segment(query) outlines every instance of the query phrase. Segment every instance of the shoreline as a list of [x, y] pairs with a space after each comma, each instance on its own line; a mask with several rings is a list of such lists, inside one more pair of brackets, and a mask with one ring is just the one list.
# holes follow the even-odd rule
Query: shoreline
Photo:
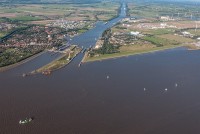
[[[78, 50], [74, 51], [74, 54], [70, 60], [67, 60], [67, 56], [68, 58], [70, 53], [61, 55], [61, 56], [49, 63], [29, 73], [32, 75], [37, 74], [43, 73], [42, 74], [45, 72], [49, 72], [49, 74], [52, 72], [56, 71], [62, 68], [63, 68], [72, 62], [77, 55], [78, 57], [78, 55], [81, 51], [82, 50]], [[64, 59], [68, 61], [65, 63], [60, 64], [61, 62], [65, 62], [63, 61], [59, 61], [62, 59], [64, 58], [66, 58]], [[55, 67], [56, 66], [58, 67]]]
[[0, 73], [3, 72], [7, 71], [21, 65], [36, 58], [45, 53], [47, 51], [45, 50], [41, 52], [40, 52], [29, 57], [23, 60], [18, 62], [4, 67], [0, 67]]
[[102, 56], [102, 55], [98, 57], [88, 58], [87, 58], [81, 63], [85, 63], [99, 61], [113, 59], [118, 58], [130, 56], [137, 55], [150, 53], [157, 52], [165, 50], [173, 49], [181, 47], [183, 47], [186, 45], [179, 45], [177, 46], [173, 46], [158, 48], [153, 49], [140, 52], [125, 52], [121, 53], [107, 54]]
[[[30, 72], [31, 75], [40, 74], [41, 72], [38, 71], [40, 69], [39, 67], [38, 69], [34, 70], [32, 72]], [[47, 65], [51, 63], [51, 62], [54, 62], [62, 58], [62, 57], [64, 57], [65, 55], [62, 55], [49, 63]], [[53, 71], [55, 71], [53, 70]], [[46, 65], [45, 65], [46, 66]], [[44, 67], [44, 66], [43, 66]], [[42, 67], [41, 68], [42, 68]], [[55, 70], [56, 70], [56, 69]]]

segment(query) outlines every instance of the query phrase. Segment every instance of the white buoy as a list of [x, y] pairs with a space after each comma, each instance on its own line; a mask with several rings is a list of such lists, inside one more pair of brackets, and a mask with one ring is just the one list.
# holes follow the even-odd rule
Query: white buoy
[[178, 87], [178, 85], [179, 84], [175, 83], [175, 87]]
[[144, 88], [144, 91], [146, 91], [146, 88]]
[[105, 78], [109, 79], [111, 77], [108, 76]]
[[166, 89], [165, 87], [165, 91], [168, 91], [167, 87]]

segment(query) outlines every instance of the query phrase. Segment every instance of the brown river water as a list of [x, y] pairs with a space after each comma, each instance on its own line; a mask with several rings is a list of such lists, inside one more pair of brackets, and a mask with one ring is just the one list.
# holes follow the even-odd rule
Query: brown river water
[[[183, 48], [168, 50], [146, 54], [132, 56], [88, 63], [84, 64], [79, 68], [77, 64], [82, 56], [81, 54], [69, 65], [55, 72], [51, 76], [37, 75], [26, 77], [21, 77], [22, 73], [30, 71], [48, 61], [48, 54], [45, 54], [35, 59], [6, 72], [0, 73], [0, 134], [196, 134], [200, 133], [200, 59], [200, 51], [189, 51]], [[31, 123], [24, 125], [19, 125], [18, 120], [33, 116], [35, 118]]]
[[[22, 77], [22, 73], [27, 73], [55, 59], [58, 55], [51, 56], [51, 53], [46, 53], [26, 63], [8, 71], [0, 73], [0, 134], [199, 134], [200, 132], [200, 55], [200, 51], [189, 51], [183, 48], [179, 48], [163, 51], [108, 60], [88, 63], [84, 64], [79, 68], [78, 65], [83, 55], [80, 55], [72, 62], [67, 66], [55, 72], [51, 76], [37, 75], [26, 77]], [[121, 10], [120, 16], [105, 24], [101, 22], [93, 29], [83, 34], [72, 39], [72, 43], [81, 45], [88, 47], [94, 44], [104, 30], [112, 26], [126, 15], [125, 8], [125, 4], [123, 4]], [[25, 125], [19, 125], [19, 120], [27, 117], [34, 117], [33, 121]]]

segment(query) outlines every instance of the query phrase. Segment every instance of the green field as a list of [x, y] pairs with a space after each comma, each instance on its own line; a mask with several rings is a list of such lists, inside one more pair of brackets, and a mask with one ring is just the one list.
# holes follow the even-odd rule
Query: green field
[[1, 38], [8, 34], [8, 32], [0, 31], [0, 38]]
[[158, 35], [169, 34], [174, 32], [173, 29], [156, 29], [152, 30], [146, 30], [145, 33], [154, 35]]
[[134, 50], [130, 51], [130, 49], [131, 48], [128, 48], [128, 46], [126, 46], [127, 48], [126, 49], [129, 49], [129, 50], [129, 51], [125, 50], [126, 51], [122, 51], [118, 53], [108, 54], [101, 55], [94, 57], [90, 57], [84, 58], [86, 59], [82, 62], [89, 62], [102, 60], [116, 58], [127, 56], [139, 54], [141, 54], [153, 52], [164, 50], [169, 49], [178, 48], [176, 47], [181, 47], [181, 45], [175, 45], [177, 46], [171, 45], [169, 46], [159, 47], [155, 47], [144, 49]]
[[11, 18], [13, 20], [26, 21], [47, 20], [56, 20], [60, 18], [62, 18], [70, 20], [89, 20], [93, 21], [102, 20], [104, 21], [109, 20], [116, 16], [117, 16], [118, 10], [120, 6], [120, 4], [116, 2], [99, 2], [101, 3], [81, 4], [22, 4], [4, 5], [0, 5], [0, 16], [3, 17]]
[[164, 35], [160, 35], [159, 37], [163, 39], [165, 39], [169, 41], [169, 43], [180, 43], [178, 44], [186, 43], [190, 43], [195, 42], [195, 40], [190, 38], [185, 37], [177, 35], [170, 34], [166, 34]]
[[25, 16], [17, 16], [19, 17], [11, 18], [11, 20], [16, 21], [34, 21], [43, 20], [39, 17]]
[[178, 42], [175, 41], [172, 41], [167, 39], [154, 36], [146, 36], [142, 38], [143, 40], [148, 41], [157, 46], [158, 47], [169, 45], [172, 44], [170, 45], [174, 45]]
[[[190, 14], [193, 13], [193, 15], [199, 17], [200, 15], [200, 8], [194, 4], [190, 4], [182, 2], [178, 3], [172, 2], [162, 2], [144, 1], [138, 1], [140, 2], [131, 3], [130, 2], [128, 6], [129, 8], [129, 14], [132, 16], [151, 17], [153, 18], [161, 16], [165, 16], [182, 17], [180, 18], [186, 17], [190, 17]], [[178, 14], [179, 12], [179, 16]]]

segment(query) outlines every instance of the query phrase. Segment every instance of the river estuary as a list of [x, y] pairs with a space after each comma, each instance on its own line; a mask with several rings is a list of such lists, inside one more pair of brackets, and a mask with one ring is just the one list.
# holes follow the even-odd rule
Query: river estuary
[[[51, 60], [48, 52], [26, 63], [8, 71], [0, 73], [0, 134], [196, 134], [200, 133], [200, 76], [200, 51], [189, 51], [184, 48], [177, 48], [163, 51], [108, 60], [86, 63], [79, 67], [77, 66], [83, 55], [81, 54], [71, 63], [67, 66], [55, 72], [50, 76], [38, 75], [27, 77], [22, 77], [22, 73], [30, 71], [43, 65]], [[120, 16], [106, 24], [100, 23], [93, 29], [81, 35], [74, 38], [71, 42], [88, 47], [95, 44], [95, 38], [98, 38], [105, 29], [111, 26], [125, 16], [125, 11], [123, 5]], [[35, 118], [32, 122], [26, 125], [19, 125], [18, 120], [33, 116]]]

